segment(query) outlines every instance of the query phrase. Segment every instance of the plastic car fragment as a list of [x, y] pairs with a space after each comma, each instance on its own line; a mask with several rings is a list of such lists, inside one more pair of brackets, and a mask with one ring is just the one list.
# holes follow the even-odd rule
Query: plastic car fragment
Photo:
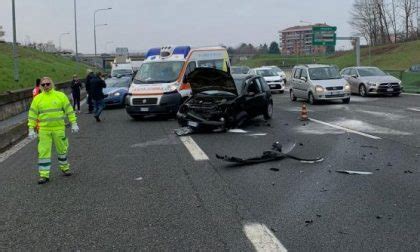
[[174, 133], [179, 136], [183, 136], [188, 135], [193, 133], [193, 129], [189, 127], [181, 127], [183, 128], [176, 129], [175, 128]]
[[216, 157], [227, 162], [235, 163], [239, 165], [249, 165], [268, 162], [279, 161], [283, 159], [288, 158], [296, 160], [305, 163], [314, 163], [321, 162], [325, 159], [321, 158], [311, 159], [306, 159], [298, 157], [282, 152], [282, 146], [279, 142], [275, 142], [272, 146], [272, 150], [266, 151], [260, 156], [250, 158], [242, 159], [244, 158], [233, 157], [225, 155], [224, 156], [216, 154]]
[[340, 173], [342, 173], [350, 175], [369, 175], [373, 174], [372, 172], [358, 171], [342, 170], [338, 170], [335, 172]]

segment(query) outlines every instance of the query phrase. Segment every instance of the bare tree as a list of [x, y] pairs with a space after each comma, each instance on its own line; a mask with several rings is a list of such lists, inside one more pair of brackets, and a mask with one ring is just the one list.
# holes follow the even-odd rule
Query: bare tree
[[404, 21], [405, 33], [405, 38], [406, 40], [410, 39], [410, 35], [413, 27], [413, 22], [412, 20], [416, 11], [416, 4], [415, 0], [399, 0], [400, 2], [400, 7], [402, 10], [403, 17]]

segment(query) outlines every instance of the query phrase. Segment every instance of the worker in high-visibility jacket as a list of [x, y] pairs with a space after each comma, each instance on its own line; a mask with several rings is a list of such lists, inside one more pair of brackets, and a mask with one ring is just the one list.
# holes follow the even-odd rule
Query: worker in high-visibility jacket
[[[65, 133], [65, 118], [67, 117], [71, 124], [71, 131], [76, 134], [79, 130], [76, 119], [76, 116], [74, 111], [67, 96], [62, 92], [55, 90], [53, 81], [48, 77], [41, 78], [41, 84], [40, 84], [42, 92], [33, 99], [28, 116], [29, 138], [34, 139], [38, 137], [38, 166], [40, 178], [37, 184], [44, 184], [48, 182], [50, 175], [52, 142], [54, 144], [57, 152], [60, 169], [64, 176], [71, 176], [70, 166], [67, 160], [68, 146], [68, 140]], [[38, 120], [39, 124], [39, 133], [34, 132]]]

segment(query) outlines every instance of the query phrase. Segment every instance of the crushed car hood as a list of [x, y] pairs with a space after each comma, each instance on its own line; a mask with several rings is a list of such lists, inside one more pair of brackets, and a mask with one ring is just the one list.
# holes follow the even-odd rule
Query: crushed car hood
[[188, 83], [190, 83], [193, 95], [205, 91], [213, 90], [226, 91], [238, 95], [238, 90], [237, 90], [233, 79], [230, 73], [225, 72], [217, 69], [209, 68], [196, 68], [194, 71], [187, 75], [186, 79]]

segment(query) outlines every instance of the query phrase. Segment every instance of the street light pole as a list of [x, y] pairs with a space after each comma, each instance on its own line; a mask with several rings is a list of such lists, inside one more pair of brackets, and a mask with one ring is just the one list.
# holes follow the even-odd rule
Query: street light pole
[[14, 67], [14, 79], [17, 83], [19, 80], [19, 74], [17, 58], [18, 57], [17, 54], [16, 35], [16, 29], [15, 10], [15, 0], [12, 0], [12, 10], [13, 28], [13, 49]]
[[94, 13], [94, 45], [95, 65], [96, 67], [96, 58], [97, 54], [96, 37], [96, 13], [100, 11], [102, 11], [111, 10], [112, 8], [108, 7], [110, 8], [99, 9], [95, 10]]
[[65, 33], [61, 33], [59, 36], [59, 50], [62, 51], [61, 43], [61, 39], [63, 35], [68, 35], [71, 33], [67, 32]]
[[78, 49], [77, 32], [77, 13], [76, 0], [74, 0], [74, 19], [75, 31], [74, 29], [75, 35], [75, 58], [77, 62], [78, 60]]

